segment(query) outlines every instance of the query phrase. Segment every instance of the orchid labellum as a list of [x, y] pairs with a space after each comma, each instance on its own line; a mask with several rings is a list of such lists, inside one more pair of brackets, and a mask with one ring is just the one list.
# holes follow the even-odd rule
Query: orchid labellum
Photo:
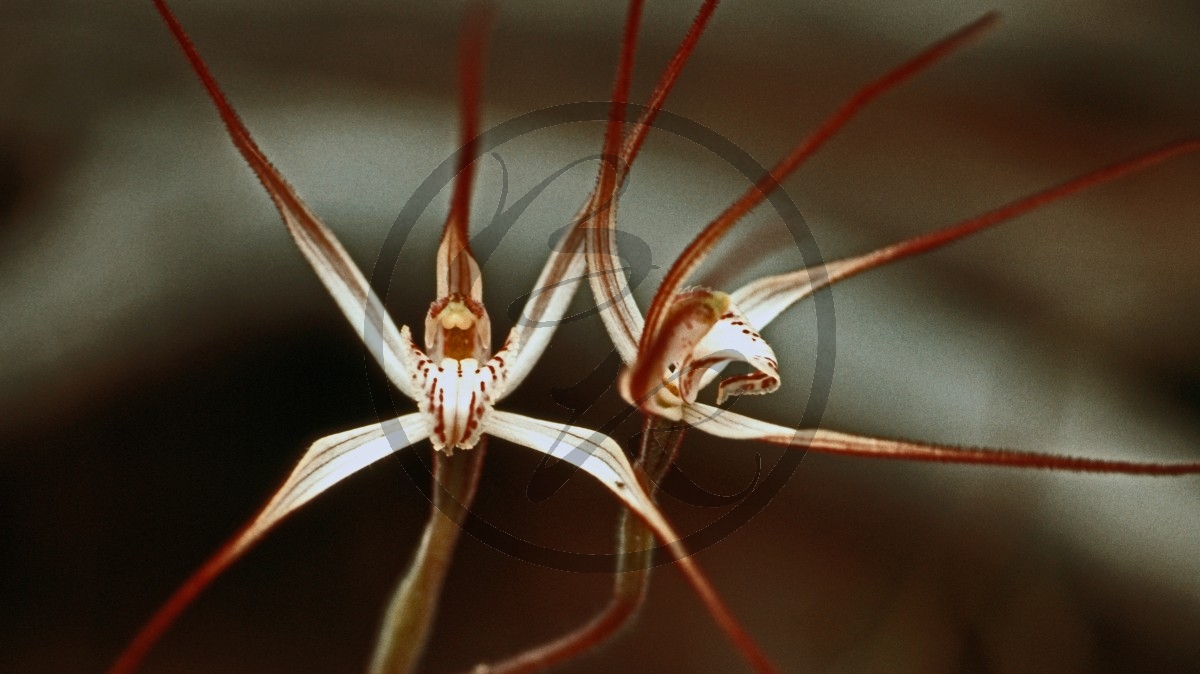
[[[217, 109], [234, 144], [264, 186], [301, 251], [393, 385], [416, 405], [415, 412], [315, 441], [265, 507], [164, 604], [123, 653], [111, 670], [115, 674], [134, 671], [168, 626], [211, 581], [283, 519], [342, 480], [374, 462], [426, 439], [447, 458], [456, 450], [473, 451], [490, 435], [575, 463], [611, 491], [671, 549], [680, 567], [721, 627], [758, 670], [772, 671], [769, 663], [731, 615], [679, 543], [678, 537], [647, 495], [638, 474], [613, 439], [591, 430], [498, 410], [496, 406], [521, 383], [545, 349], [557, 321], [561, 319], [584, 270], [582, 223], [569, 230], [542, 272], [521, 320], [498, 351], [492, 354], [490, 322], [482, 300], [482, 272], [469, 250], [469, 211], [474, 141], [478, 134], [478, 105], [485, 24], [477, 15], [464, 32], [461, 56], [463, 150], [437, 258], [437, 296], [425, 320], [424, 349], [414, 343], [408, 327], [397, 328], [379, 299], [346, 251], [267, 159], [233, 109], [165, 0], [154, 2]], [[634, 2], [626, 29], [605, 142], [605, 155], [617, 156], [641, 3]], [[692, 34], [671, 63], [651, 98], [653, 109], [664, 99], [695, 39]], [[598, 188], [581, 211], [585, 216], [612, 181], [616, 170], [603, 163]]]

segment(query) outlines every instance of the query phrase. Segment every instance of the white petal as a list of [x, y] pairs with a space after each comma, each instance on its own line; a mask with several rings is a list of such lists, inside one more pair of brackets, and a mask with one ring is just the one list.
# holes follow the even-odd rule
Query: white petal
[[889, 247], [863, 255], [828, 263], [822, 266], [762, 278], [751, 282], [733, 292], [731, 297], [752, 325], [762, 330], [791, 305], [804, 299], [820, 289], [878, 265], [881, 254], [894, 248]]
[[669, 541], [677, 540], [654, 504], [649, 501], [622, 449], [608, 436], [580, 427], [554, 423], [498, 410], [493, 415], [485, 429], [487, 434], [533, 449], [558, 459], [565, 460], [591, 474], [636, 512]]
[[638, 357], [638, 346], [644, 327], [644, 319], [632, 296], [617, 249], [616, 224], [617, 200], [614, 196], [610, 205], [590, 223], [587, 232], [588, 237], [587, 254], [589, 280], [597, 306], [601, 307], [600, 316], [614, 346], [627, 366], [635, 363]]
[[[290, 199], [281, 199], [272, 193], [273, 197], [294, 239], [325, 287], [389, 379], [404, 395], [416, 401], [420, 391], [411, 386], [411, 371], [404, 368], [406, 343], [381, 301], [347, 253], [334, 236], [293, 193]], [[280, 189], [290, 189], [279, 176]], [[270, 182], [264, 178], [263, 182], [271, 192]]]
[[748, 320], [759, 329], [763, 329], [787, 308], [811, 294], [814, 290], [812, 270], [802, 269], [795, 272], [766, 277], [754, 281], [738, 289], [731, 294], [733, 300]]
[[333, 234], [316, 216], [262, 152], [214, 79], [180, 25], [164, 3], [158, 2], [158, 8], [195, 69], [224, 122], [232, 142], [257, 176], [278, 210], [289, 232], [323, 284], [392, 382], [413, 400], [419, 392], [413, 389], [397, 355], [402, 346], [399, 333], [386, 310], [348, 254]]
[[377, 460], [423, 439], [428, 434], [428, 424], [423, 414], [411, 414], [399, 418], [337, 434], [319, 440], [309, 448], [287, 480], [258, 515], [205, 562], [155, 613], [121, 655], [109, 673], [127, 674], [135, 671], [148, 651], [174, 621], [208, 585], [271, 529], [287, 516], [338, 482]]
[[760, 671], [774, 671], [769, 662], [737, 621], [679, 541], [678, 537], [646, 493], [620, 447], [610, 438], [597, 432], [574, 426], [553, 423], [497, 410], [484, 432], [572, 463], [597, 479], [620, 499], [627, 507], [644, 520], [675, 557], [677, 566], [691, 585], [717, 623]]
[[[543, 353], [568, 307], [585, 273], [586, 259], [582, 253], [584, 237], [580, 228], [574, 227], [565, 233], [550, 256], [535, 285], [532, 293], [500, 353], [510, 353], [502, 386], [497, 390], [497, 399], [501, 399], [517, 388]], [[582, 210], [579, 217], [586, 213]]]
[[794, 429], [762, 421], [715, 407], [696, 403], [684, 409], [684, 421], [698, 429], [718, 437], [757, 441], [825, 453], [874, 458], [928, 462], [959, 463], [1084, 472], [1135, 475], [1184, 475], [1200, 473], [1200, 462], [1182, 463], [1164, 463], [1110, 460], [999, 449], [946, 446], [869, 437], [818, 429]]
[[[628, 100], [641, 7], [641, 3], [631, 3], [624, 37], [623, 37], [603, 144], [602, 159], [596, 185], [585, 206], [589, 211], [585, 227], [589, 227], [586, 246], [590, 285], [604, 325], [620, 356], [627, 365], [632, 365], [637, 358], [637, 347], [643, 328], [643, 318], [629, 291], [623, 270], [619, 268], [616, 238], [616, 212], [622, 184], [629, 172], [628, 161], [636, 154], [638, 142], [632, 134], [628, 155], [623, 149], [622, 138], [625, 133], [625, 104]], [[665, 91], [660, 86], [658, 92], [665, 96]]]
[[303, 456], [287, 480], [243, 534], [241, 547], [246, 547], [288, 515], [339, 482], [376, 461], [426, 438], [429, 432], [429, 425], [426, 415], [414, 413], [408, 415], [329, 436], [314, 443]]
[[[753, 324], [761, 329], [788, 307], [819, 289], [871, 269], [940, 248], [963, 238], [982, 231], [1085, 189], [1096, 186], [1185, 154], [1200, 151], [1200, 140], [1187, 139], [1100, 169], [1009, 203], [979, 215], [943, 228], [891, 244], [865, 254], [829, 263], [821, 267], [764, 278], [753, 282], [733, 293], [733, 298]], [[994, 22], [996, 14], [989, 14], [938, 44], [933, 49], [956, 45]]]

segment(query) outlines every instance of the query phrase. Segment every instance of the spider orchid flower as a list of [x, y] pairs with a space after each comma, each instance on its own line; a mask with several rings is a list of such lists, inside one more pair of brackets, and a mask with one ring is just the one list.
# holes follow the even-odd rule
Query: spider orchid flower
[[856, 94], [711, 223], [687, 247], [665, 275], [644, 321], [620, 273], [615, 273], [615, 206], [588, 237], [589, 277], [607, 329], [626, 365], [618, 385], [625, 400], [653, 417], [681, 422], [718, 437], [751, 440], [820, 452], [895, 459], [981, 464], [1121, 474], [1176, 475], [1200, 473], [1200, 463], [1154, 463], [1097, 459], [995, 449], [963, 448], [874, 438], [821, 429], [796, 429], [763, 421], [698, 401], [697, 396], [732, 362], [748, 363], [752, 371], [720, 380], [715, 400], [719, 405], [732, 395], [772, 393], [781, 383], [775, 354], [758, 332], [791, 305], [832, 284], [887, 263], [926, 252], [1091, 187], [1200, 149], [1200, 139], [1178, 142], [1063, 183], [949, 227], [864, 254], [809, 269], [758, 279], [731, 293], [684, 285], [725, 233], [871, 101], [973, 39], [996, 22], [996, 14], [987, 14], [859, 90]]
[[[698, 393], [716, 379], [725, 366], [738, 361], [750, 365], [751, 372], [722, 379], [717, 388], [717, 405], [730, 396], [771, 393], [781, 384], [775, 354], [754, 327], [766, 325], [794, 303], [835, 282], [880, 265], [935, 248], [1078, 191], [1198, 148], [1195, 141], [1181, 143], [1085, 176], [952, 227], [853, 258], [756, 281], [730, 294], [699, 287], [684, 289], [682, 285], [724, 233], [873, 99], [927, 68], [996, 23], [997, 15], [988, 13], [860, 90], [695, 240], [669, 272], [652, 305], [649, 319], [644, 319], [633, 299], [618, 261], [615, 239], [617, 201], [609, 198], [588, 231], [587, 255], [590, 283], [608, 334], [626, 367], [618, 383], [624, 398], [646, 414], [641, 461], [652, 480], [664, 476], [688, 425], [721, 437], [755, 440], [831, 452], [895, 458], [1001, 464], [1112, 472], [1172, 474], [1200, 472], [1199, 464], [1168, 465], [1097, 461], [993, 450], [969, 450], [881, 440], [824, 431], [798, 431], [697, 402]], [[551, 641], [483, 669], [498, 674], [536, 671], [569, 659], [613, 637], [633, 616], [644, 599], [649, 577], [635, 562], [621, 567], [610, 603], [587, 623]], [[635, 559], [651, 535], [637, 520], [625, 519], [620, 530], [621, 561]], [[620, 165], [628, 168], [642, 143], [648, 127], [634, 124], [623, 146]], [[717, 3], [705, 2], [685, 42], [690, 51]], [[628, 172], [619, 172], [601, 187], [614, 196]], [[652, 118], [660, 99], [640, 123]], [[645, 442], [660, 443], [657, 452]], [[666, 444], [654, 438], [662, 433]]]
[[[133, 672], [172, 622], [209, 583], [287, 516], [345, 478], [392, 453], [426, 439], [444, 455], [474, 448], [489, 435], [574, 463], [612, 492], [658, 536], [677, 559], [677, 564], [717, 622], [744, 655], [760, 672], [774, 669], [724, 605], [645, 491], [641, 478], [615, 440], [591, 430], [502, 411], [495, 407], [523, 381], [546, 347], [556, 322], [561, 319], [584, 270], [582, 216], [542, 271], [523, 316], [499, 350], [492, 355], [490, 322], [482, 300], [481, 270], [470, 252], [468, 230], [474, 139], [476, 139], [484, 22], [473, 21], [464, 32], [461, 66], [464, 147], [451, 198], [451, 206], [437, 254], [437, 297], [426, 314], [424, 348], [417, 346], [407, 325], [398, 329], [356, 265], [335, 237], [270, 163], [239, 118], [165, 0], [153, 1], [221, 116], [234, 145], [257, 176], [277, 208], [291, 237], [393, 385], [417, 405], [415, 412], [320, 439], [313, 444], [262, 510], [221, 548], [158, 610], [109, 671], [113, 674]], [[606, 156], [617, 157], [641, 2], [634, 2], [627, 22], [605, 142]], [[673, 60], [652, 96], [653, 108], [662, 103], [687, 53]], [[600, 187], [610, 183], [614, 171], [602, 162]], [[586, 215], [602, 190], [596, 190], [580, 212]]]

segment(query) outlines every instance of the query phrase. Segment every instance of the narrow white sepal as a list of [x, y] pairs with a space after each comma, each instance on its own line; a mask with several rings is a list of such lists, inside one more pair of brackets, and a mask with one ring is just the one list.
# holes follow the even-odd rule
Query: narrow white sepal
[[245, 549], [290, 514], [339, 482], [378, 460], [428, 437], [429, 425], [426, 415], [418, 412], [325, 437], [317, 441], [308, 449], [285, 482], [240, 537], [236, 546], [240, 550]]
[[601, 215], [590, 223], [587, 246], [588, 277], [597, 306], [601, 307], [600, 316], [610, 338], [626, 366], [636, 363], [638, 356], [638, 346], [644, 330], [644, 318], [633, 297], [622, 267], [616, 243], [617, 234], [616, 221], [617, 200], [615, 194], [611, 202]]
[[658, 509], [648, 497], [620, 446], [608, 436], [585, 428], [550, 422], [498, 410], [492, 416], [485, 430], [487, 434], [524, 446], [575, 465], [595, 478], [647, 523], [665, 544], [677, 543], [678, 538]]
[[586, 259], [583, 253], [584, 238], [578, 228], [567, 231], [559, 241], [557, 250], [551, 253], [517, 322], [510, 331], [505, 347], [512, 355], [508, 362], [505, 380], [496, 393], [497, 400], [501, 400], [514, 390], [531, 371], [544, 352], [563, 317], [586, 271]]

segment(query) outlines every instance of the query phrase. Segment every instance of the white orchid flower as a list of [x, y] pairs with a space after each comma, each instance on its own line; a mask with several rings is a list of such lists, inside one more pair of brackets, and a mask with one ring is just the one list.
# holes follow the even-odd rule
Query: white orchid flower
[[[171, 623], [209, 583], [287, 516], [353, 473], [399, 450], [427, 439], [446, 456], [457, 450], [473, 450], [485, 436], [494, 436], [573, 463], [600, 482], [646, 523], [672, 552], [679, 567], [726, 634], [760, 672], [774, 669], [730, 613], [681, 545], [678, 537], [648, 496], [638, 475], [615, 440], [592, 430], [503, 411], [496, 406], [522, 382], [545, 349], [556, 324], [561, 319], [585, 269], [582, 222], [569, 230], [541, 273], [522, 317], [498, 351], [492, 355], [490, 321], [482, 300], [482, 277], [468, 245], [469, 207], [483, 40], [481, 27], [466, 32], [462, 67], [464, 148], [437, 257], [438, 294], [425, 320], [424, 349], [414, 343], [408, 326], [396, 328], [381, 301], [343, 247], [267, 159], [237, 115], [165, 1], [154, 2], [219, 112], [233, 143], [266, 189], [298, 247], [392, 384], [416, 405], [415, 412], [317, 440], [305, 453], [288, 478], [259, 513], [187, 581], [153, 616], [109, 671], [115, 674], [132, 672]], [[618, 157], [640, 3], [634, 2], [626, 28], [605, 142], [605, 156]], [[685, 52], [670, 63], [652, 97], [652, 108], [658, 108], [681, 68]], [[599, 186], [580, 212], [586, 216], [611, 184], [616, 171], [603, 161]]]
[[729, 363], [746, 362], [753, 371], [723, 379], [717, 386], [716, 405], [732, 395], [771, 393], [779, 388], [780, 378], [775, 354], [758, 332], [793, 304], [834, 283], [882, 265], [946, 245], [954, 241], [1091, 187], [1200, 149], [1200, 140], [1185, 140], [1074, 179], [947, 228], [823, 266], [760, 279], [728, 294], [705, 288], [683, 288], [724, 234], [773, 190], [870, 101], [941, 59], [995, 23], [997, 16], [989, 13], [863, 88], [700, 233], [667, 272], [644, 319], [616, 267], [615, 203], [588, 233], [589, 278], [610, 337], [628, 367], [622, 373], [619, 387], [626, 400], [652, 416], [681, 422], [718, 437], [751, 440], [820, 452], [895, 459], [982, 464], [1091, 472], [1160, 475], [1200, 474], [1200, 462], [1162, 463], [1105, 460], [1017, 451], [954, 447], [867, 437], [821, 429], [796, 429], [743, 415], [698, 401], [698, 395]]
[[[772, 393], [781, 383], [775, 353], [758, 332], [789, 307], [827, 286], [883, 264], [925, 252], [1090, 187], [1200, 148], [1196, 140], [1178, 143], [1076, 179], [950, 227], [856, 257], [755, 281], [729, 294], [705, 288], [683, 286], [722, 236], [871, 101], [942, 59], [996, 23], [997, 15], [990, 12], [857, 91], [850, 99], [709, 226], [688, 247], [667, 274], [644, 319], [618, 263], [615, 230], [618, 203], [612, 198], [588, 231], [587, 251], [590, 283], [613, 346], [627, 366], [618, 384], [624, 398], [648, 416], [643, 437], [664, 430], [676, 444], [662, 456], [648, 456], [647, 471], [662, 476], [685, 429], [691, 427], [721, 437], [751, 440], [817, 451], [881, 458], [987, 464], [1115, 473], [1174, 475], [1200, 472], [1200, 463], [1166, 464], [1101, 460], [999, 450], [959, 448], [865, 437], [817, 429], [797, 429], [766, 422], [698, 401], [698, 396], [733, 362], [747, 363], [751, 371], [720, 380], [715, 401], [718, 406], [731, 396]], [[647, 573], [618, 577], [611, 602], [588, 622], [554, 640], [479, 670], [497, 673], [532, 671], [560, 663], [608, 640], [630, 621], [645, 597]], [[645, 535], [634, 520], [621, 530], [621, 554], [634, 554]], [[632, 128], [621, 158], [628, 167], [641, 144], [647, 128]], [[714, 8], [715, 2], [705, 2], [692, 27], [696, 38]], [[614, 196], [628, 174], [620, 174], [602, 188]]]

